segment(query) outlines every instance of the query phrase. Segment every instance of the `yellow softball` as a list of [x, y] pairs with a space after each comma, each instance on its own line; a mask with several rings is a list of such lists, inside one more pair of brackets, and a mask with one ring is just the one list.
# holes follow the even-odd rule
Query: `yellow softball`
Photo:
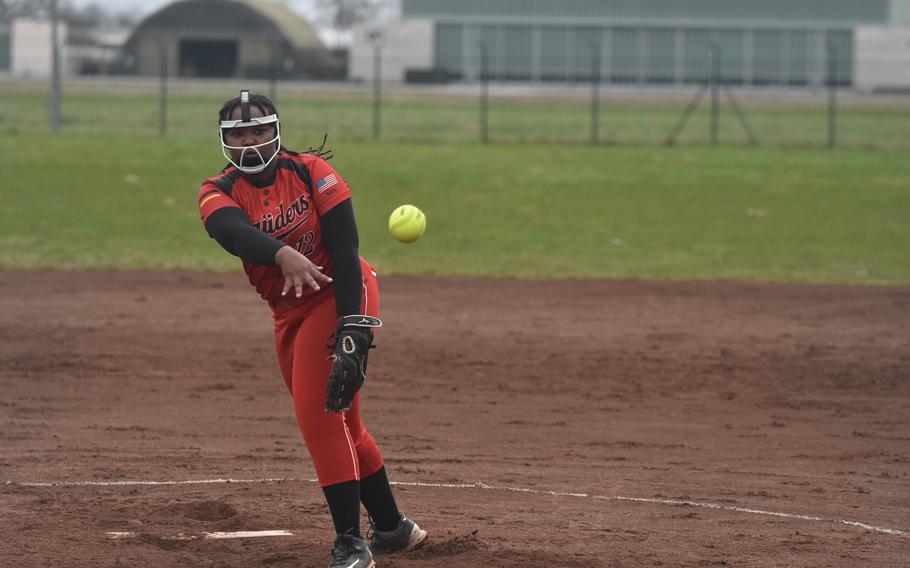
[[406, 204], [398, 207], [393, 211], [389, 218], [389, 231], [395, 239], [403, 243], [411, 243], [417, 240], [424, 232], [426, 228], [426, 216], [420, 209], [413, 205]]

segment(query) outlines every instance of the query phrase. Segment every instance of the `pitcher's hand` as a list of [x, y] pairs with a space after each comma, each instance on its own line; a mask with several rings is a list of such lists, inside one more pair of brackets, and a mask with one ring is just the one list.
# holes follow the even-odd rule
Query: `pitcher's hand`
[[278, 250], [275, 257], [276, 263], [281, 269], [285, 279], [282, 296], [286, 295], [292, 287], [295, 291], [295, 297], [300, 298], [303, 293], [303, 286], [306, 285], [317, 291], [321, 289], [319, 283], [331, 283], [332, 279], [321, 272], [323, 267], [317, 266], [302, 254], [290, 246], [285, 246]]

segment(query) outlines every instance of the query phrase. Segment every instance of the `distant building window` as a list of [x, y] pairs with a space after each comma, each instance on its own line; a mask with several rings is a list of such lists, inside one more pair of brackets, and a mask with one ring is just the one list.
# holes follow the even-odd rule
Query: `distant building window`
[[458, 25], [448, 25], [442, 24], [438, 26], [436, 36], [436, 67], [444, 72], [453, 73], [461, 73], [463, 69], [462, 52], [463, 54], [462, 39], [462, 27]]
[[231, 77], [235, 75], [238, 61], [238, 44], [236, 40], [181, 40], [179, 47], [179, 75], [185, 77]]
[[567, 29], [562, 27], [543, 27], [541, 34], [541, 69], [540, 76], [543, 81], [557, 81], [561, 82], [566, 80], [567, 60]]

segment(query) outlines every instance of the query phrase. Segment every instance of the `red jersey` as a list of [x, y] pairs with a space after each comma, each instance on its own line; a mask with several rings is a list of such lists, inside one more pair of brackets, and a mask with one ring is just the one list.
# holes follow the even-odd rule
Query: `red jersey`
[[[325, 274], [332, 277], [331, 256], [323, 242], [319, 218], [337, 205], [350, 197], [350, 190], [339, 174], [324, 160], [311, 154], [298, 154], [282, 149], [276, 158], [278, 165], [274, 182], [269, 186], [258, 187], [245, 178], [237, 168], [232, 166], [204, 182], [199, 191], [198, 203], [203, 224], [214, 211], [226, 207], [238, 207], [244, 211], [256, 227], [299, 251], [317, 266], [322, 266]], [[285, 282], [280, 267], [256, 264], [243, 260], [243, 267], [251, 283], [263, 298], [273, 307], [298, 305], [302, 303], [319, 302], [332, 287], [324, 285], [319, 292], [304, 284], [302, 299], [295, 298], [293, 288], [285, 297], [280, 296]]]

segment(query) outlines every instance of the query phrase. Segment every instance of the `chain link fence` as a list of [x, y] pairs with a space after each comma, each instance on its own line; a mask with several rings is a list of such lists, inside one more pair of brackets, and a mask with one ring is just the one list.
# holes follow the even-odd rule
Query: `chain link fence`
[[[72, 134], [121, 133], [135, 135], [214, 136], [217, 131], [217, 112], [223, 102], [245, 88], [274, 97], [279, 107], [286, 132], [314, 139], [327, 132], [333, 140], [447, 144], [510, 143], [629, 145], [699, 144], [756, 145], [766, 147], [837, 147], [879, 149], [910, 149], [910, 95], [862, 95], [845, 88], [746, 88], [708, 79], [701, 84], [666, 86], [620, 85], [592, 81], [563, 84], [492, 82], [482, 77], [477, 82], [442, 85], [359, 82], [338, 83], [254, 80], [194, 80], [179, 78], [73, 77], [64, 80], [61, 113], [61, 132]], [[8, 134], [49, 130], [49, 89], [46, 81], [5, 78], [0, 83], [4, 104], [0, 106], [0, 132]]]

